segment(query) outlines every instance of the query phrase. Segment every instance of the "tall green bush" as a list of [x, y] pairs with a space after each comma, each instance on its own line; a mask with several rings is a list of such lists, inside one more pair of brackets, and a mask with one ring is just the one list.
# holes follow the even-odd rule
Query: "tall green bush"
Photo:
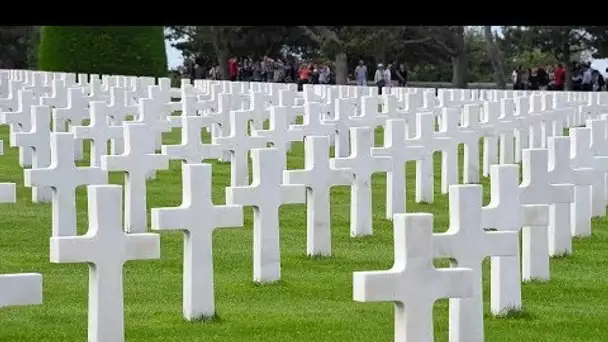
[[42, 26], [40, 34], [40, 42], [38, 50], [38, 69], [45, 71], [142, 76], [166, 77], [168, 73], [167, 62], [164, 40], [164, 28], [160, 26]]

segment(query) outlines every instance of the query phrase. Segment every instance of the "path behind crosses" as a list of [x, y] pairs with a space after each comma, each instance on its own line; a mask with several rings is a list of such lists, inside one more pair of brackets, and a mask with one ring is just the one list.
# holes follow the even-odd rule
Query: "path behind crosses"
[[235, 204], [254, 207], [253, 246], [253, 280], [260, 283], [278, 281], [281, 277], [280, 246], [279, 241], [279, 207], [284, 204], [305, 203], [305, 186], [300, 184], [294, 185], [282, 184], [282, 171], [278, 163], [280, 163], [279, 152], [275, 147], [266, 149], [252, 149], [253, 182], [247, 186], [227, 187], [226, 192], [226, 203]]
[[121, 171], [125, 172], [125, 209], [124, 216], [125, 231], [137, 233], [142, 233], [146, 231], [147, 223], [147, 216], [146, 181], [147, 175], [155, 171], [168, 168], [168, 156], [155, 153], [153, 128], [141, 123], [125, 123], [123, 127], [125, 147], [123, 154], [119, 155], [102, 156], [101, 161], [101, 168], [106, 171]]
[[433, 309], [434, 302], [442, 298], [465, 298], [474, 295], [473, 289], [474, 275], [470, 269], [462, 268], [454, 268], [436, 269], [433, 265], [433, 244], [432, 240], [433, 218], [432, 214], [396, 214], [393, 219], [394, 241], [394, 264], [392, 268], [386, 271], [377, 271], [355, 272], [353, 276], [353, 300], [363, 302], [395, 302], [395, 341], [404, 342], [434, 342]]
[[329, 137], [309, 136], [305, 138], [305, 164], [303, 170], [289, 170], [283, 171], [283, 183], [292, 185], [299, 184], [306, 186], [307, 246], [307, 255], [331, 256], [331, 239], [330, 192], [332, 186], [341, 185], [352, 185], [354, 181], [353, 171], [349, 169], [336, 169], [330, 165], [329, 150]]
[[123, 264], [131, 260], [139, 260], [156, 259], [160, 257], [160, 240], [158, 234], [126, 234], [122, 228], [122, 187], [117, 185], [88, 186], [88, 201], [89, 230], [84, 236], [67, 236], [51, 238], [50, 255], [51, 262], [58, 263], [89, 263], [89, 307], [88, 342], [124, 341]]
[[49, 187], [53, 189], [52, 208], [52, 236], [69, 236], [76, 235], [77, 228], [76, 224], [75, 191], [78, 186], [94, 184], [107, 184], [107, 173], [98, 167], [77, 167], [74, 163], [74, 148], [76, 142], [72, 133], [65, 132], [52, 133], [50, 146], [51, 154], [51, 164], [47, 167], [24, 170], [24, 182], [27, 187]]
[[151, 224], [153, 230], [184, 230], [183, 297], [183, 313], [186, 320], [194, 320], [207, 317], [213, 317], [215, 313], [213, 258], [213, 249], [212, 245], [213, 233], [216, 228], [233, 227], [239, 227], [243, 225], [243, 208], [238, 205], [227, 205], [215, 206], [211, 200], [211, 164], [182, 164], [183, 184], [182, 188], [183, 198], [181, 206], [173, 208], [156, 208], [151, 210]]

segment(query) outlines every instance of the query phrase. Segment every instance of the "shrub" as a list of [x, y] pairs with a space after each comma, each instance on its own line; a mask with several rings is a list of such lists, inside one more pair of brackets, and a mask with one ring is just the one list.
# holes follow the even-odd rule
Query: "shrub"
[[164, 41], [164, 28], [160, 26], [42, 26], [38, 54], [38, 69], [45, 71], [121, 75], [167, 77], [167, 66], [167, 59]]

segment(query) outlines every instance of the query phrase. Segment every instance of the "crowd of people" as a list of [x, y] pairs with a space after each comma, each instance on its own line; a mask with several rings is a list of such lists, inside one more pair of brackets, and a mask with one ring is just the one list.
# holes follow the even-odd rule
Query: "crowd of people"
[[[544, 67], [526, 68], [520, 66], [512, 72], [512, 81], [516, 90], [554, 90], [558, 91], [563, 90], [566, 83], [566, 70], [562, 64], [558, 64], [554, 66], [548, 65]], [[592, 68], [589, 63], [576, 63], [572, 68], [571, 78], [572, 80], [572, 90], [577, 91], [594, 91], [607, 90], [605, 80], [601, 73], [597, 70]], [[608, 74], [608, 69], [605, 70]]]
[[[229, 80], [236, 81], [270, 82], [279, 83], [297, 83], [300, 88], [305, 84], [335, 84], [335, 73], [331, 62], [323, 63], [294, 59], [296, 58], [274, 59], [266, 56], [258, 60], [246, 57], [241, 58], [233, 57], [228, 60]], [[379, 87], [381, 93], [382, 87], [394, 85], [405, 86], [407, 82], [407, 70], [404, 64], [399, 64], [395, 61], [385, 67], [382, 63], [378, 64], [373, 79], [373, 84]], [[192, 79], [222, 79], [219, 64], [206, 62], [201, 59], [186, 58], [180, 72], [182, 76]], [[351, 79], [355, 79], [358, 85], [367, 85], [370, 80], [367, 67], [363, 61], [359, 61], [359, 65], [353, 70]]]
[[[241, 58], [233, 57], [228, 60], [228, 67], [229, 79], [233, 81], [245, 81], [262, 82], [312, 84], [335, 84], [335, 76], [330, 63], [319, 63], [311, 61], [304, 61], [293, 58], [279, 59], [274, 59], [266, 56], [258, 60], [246, 57]], [[221, 79], [221, 71], [218, 63], [206, 63], [201, 60], [186, 59], [183, 67], [181, 71], [183, 75], [193, 79]]]

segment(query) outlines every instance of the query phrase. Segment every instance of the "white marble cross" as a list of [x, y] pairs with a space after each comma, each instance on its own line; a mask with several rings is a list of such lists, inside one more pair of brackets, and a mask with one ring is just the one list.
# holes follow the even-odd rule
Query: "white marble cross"
[[[139, 106], [138, 117], [134, 122], [148, 126], [151, 131], [147, 134], [151, 134], [153, 139], [153, 150], [156, 151], [161, 150], [162, 142], [162, 133], [169, 132], [171, 129], [169, 121], [164, 116], [165, 109], [162, 102], [157, 99], [145, 98], [147, 99], [140, 99]], [[154, 178], [155, 171], [151, 171], [148, 178]], [[126, 147], [126, 141], [125, 143], [125, 149]]]
[[578, 205], [576, 211], [572, 213], [573, 220], [572, 235], [582, 237], [591, 235], [592, 199], [593, 199], [592, 192], [594, 187], [601, 191], [604, 178], [604, 173], [608, 172], [608, 156], [593, 156], [593, 152], [590, 147], [591, 139], [591, 128], [571, 128], [569, 132], [571, 139], [571, 164], [573, 168], [593, 168], [592, 187], [576, 187], [575, 202], [581, 201], [583, 203]]
[[[571, 184], [550, 184], [548, 174], [548, 151], [545, 149], [524, 149], [522, 152], [522, 182], [519, 187], [521, 191], [520, 196], [521, 204], [546, 205], [550, 207], [556, 203], [571, 203], [574, 198], [574, 192]], [[525, 226], [522, 231], [523, 235], [522, 242], [523, 249], [531, 254], [530, 258], [524, 258], [522, 268], [522, 278], [524, 281], [533, 279], [544, 280], [549, 280], [550, 276], [550, 272], [548, 242], [549, 238], [548, 233], [548, 227], [533, 227]]]
[[190, 320], [213, 317], [215, 313], [214, 284], [212, 234], [218, 228], [243, 226], [243, 207], [238, 205], [214, 205], [211, 199], [212, 193], [212, 181], [211, 164], [182, 164], [182, 190], [183, 196], [182, 203], [179, 207], [171, 208], [155, 208], [151, 210], [151, 225], [153, 230], [182, 230], [184, 235], [183, 286], [183, 312], [185, 319]]
[[514, 104], [512, 99], [501, 99], [500, 103], [501, 107], [501, 114], [498, 119], [497, 126], [500, 133], [500, 141], [499, 160], [500, 164], [513, 164], [515, 156], [514, 145], [514, 138], [515, 130], [519, 125], [519, 123], [514, 116]]
[[413, 145], [410, 141], [406, 142], [406, 119], [387, 119], [384, 134], [384, 146], [379, 148], [372, 148], [372, 156], [376, 157], [387, 156], [391, 158], [392, 164], [391, 170], [387, 172], [386, 195], [386, 215], [387, 219], [391, 219], [395, 213], [406, 213], [407, 188], [406, 183], [406, 163], [409, 161], [421, 161], [425, 156], [425, 147]]
[[27, 187], [49, 187], [53, 188], [52, 203], [52, 237], [77, 235], [76, 208], [76, 188], [82, 185], [107, 184], [108, 180], [107, 172], [97, 167], [77, 167], [74, 163], [74, 157], [75, 140], [72, 132], [52, 132], [50, 139], [51, 161], [50, 166], [43, 168], [35, 168], [24, 170], [24, 182]]
[[434, 342], [433, 311], [433, 305], [438, 299], [447, 298], [466, 298], [473, 295], [474, 277], [472, 270], [464, 268], [448, 268], [436, 269], [433, 264], [433, 245], [432, 241], [433, 223], [433, 214], [420, 213], [418, 214], [396, 214], [393, 220], [394, 232], [394, 264], [392, 268], [386, 271], [377, 271], [357, 272], [353, 273], [353, 300], [361, 302], [381, 302], [392, 301], [395, 305], [395, 336], [394, 341], [403, 342]]
[[336, 169], [330, 165], [329, 151], [330, 145], [329, 138], [325, 136], [308, 136], [304, 139], [305, 165], [303, 170], [289, 170], [283, 171], [283, 183], [292, 185], [299, 184], [306, 186], [307, 242], [307, 255], [331, 256], [331, 221], [330, 210], [331, 206], [330, 191], [332, 186], [341, 185], [352, 185], [354, 181], [354, 175], [351, 169]]
[[[20, 274], [4, 274], [0, 275], [0, 308], [9, 306], [26, 305], [38, 305], [43, 303], [42, 275], [37, 273], [22, 273]], [[16, 183], [0, 183], [0, 203], [16, 203]]]
[[266, 147], [266, 138], [260, 137], [253, 137], [248, 134], [247, 123], [247, 117], [243, 115], [240, 111], [230, 111], [230, 134], [226, 136], [212, 136], [212, 143], [221, 145], [223, 150], [231, 152], [231, 186], [244, 186], [249, 184], [249, 169], [248, 165], [249, 160], [248, 156], [251, 149], [258, 148], [262, 148]]
[[[594, 119], [592, 120], [587, 120], [586, 127], [590, 128], [590, 145], [591, 155], [594, 157], [604, 157], [608, 156], [607, 131], [607, 121], [604, 119], [600, 120]], [[606, 172], [600, 171], [595, 173], [593, 178], [593, 185], [591, 189], [591, 206], [592, 216], [597, 217], [605, 216], [607, 212], [606, 207], [608, 203], [606, 188], [608, 184], [606, 181]]]
[[286, 160], [286, 155], [289, 150], [290, 142], [301, 141], [304, 137], [304, 132], [289, 127], [289, 118], [287, 115], [286, 107], [278, 106], [272, 106], [270, 109], [270, 113], [269, 128], [266, 130], [252, 130], [252, 136], [257, 137], [262, 137], [266, 139], [266, 141], [272, 143], [273, 147], [278, 149], [283, 160], [283, 164], [280, 164], [283, 169], [287, 169]]
[[548, 150], [549, 170], [547, 175], [551, 184], [572, 184], [573, 194], [572, 201], [566, 203], [556, 202], [550, 206], [549, 235], [549, 256], [557, 256], [572, 253], [572, 239], [571, 228], [572, 214], [579, 210], [586, 210], [586, 208], [581, 208], [580, 205], [589, 205], [588, 201], [576, 201], [577, 193], [577, 187], [584, 186], [588, 188], [592, 183], [594, 172], [592, 168], [580, 168], [576, 169], [572, 168], [570, 159], [571, 145], [570, 137], [548, 137]]
[[[85, 97], [81, 88], [68, 88], [67, 93], [67, 106], [64, 108], [53, 108], [53, 132], [68, 132], [70, 128], [67, 126], [81, 125], [83, 120], [90, 117], [88, 105], [88, 101]], [[75, 143], [74, 156], [74, 160], [82, 160], [83, 156], [83, 145], [82, 141], [78, 141]]]
[[253, 172], [252, 171], [253, 180], [251, 185], [241, 186], [231, 186], [226, 189], [226, 203], [254, 207], [253, 242], [253, 278], [255, 282], [272, 282], [280, 280], [281, 276], [279, 229], [279, 207], [284, 204], [305, 203], [305, 185], [294, 185], [282, 184], [282, 170], [279, 164], [278, 148], [251, 149]]
[[50, 96], [45, 96], [41, 97], [40, 102], [41, 105], [46, 105], [51, 106], [57, 108], [62, 108], [67, 107], [67, 88], [65, 80], [61, 79], [52, 79], [52, 92]]
[[[435, 130], [435, 117], [433, 112], [426, 112], [424, 113], [418, 113], [416, 117], [416, 136], [406, 140], [407, 143], [418, 146], [422, 146], [425, 150], [425, 154], [423, 159], [416, 162], [416, 202], [423, 202], [432, 203], [434, 199], [434, 162], [433, 153], [437, 151], [444, 151], [451, 148], [454, 144], [450, 137], [443, 136], [439, 136]], [[458, 172], [457, 167], [455, 171], [453, 165], [443, 162], [441, 171], [442, 175], [442, 180], [454, 177], [443, 174]], [[442, 161], [446, 159], [442, 157]]]
[[302, 119], [303, 123], [289, 126], [292, 130], [301, 132], [302, 136], [332, 136], [336, 134], [336, 125], [329, 121], [323, 121], [322, 118], [324, 107], [321, 103], [309, 102], [304, 105], [304, 111]]
[[108, 108], [106, 103], [102, 101], [90, 101], [90, 123], [86, 126], [72, 126], [72, 130], [76, 139], [83, 140], [87, 139], [91, 140], [90, 151], [90, 166], [100, 167], [101, 156], [108, 154], [107, 144], [109, 140], [123, 140], [123, 130], [121, 126], [110, 125]]
[[354, 173], [355, 179], [351, 189], [350, 224], [351, 237], [370, 235], [373, 233], [372, 221], [372, 196], [371, 191], [372, 175], [377, 172], [387, 172], [391, 171], [392, 165], [392, 161], [390, 157], [384, 156], [372, 156], [372, 147], [374, 147], [374, 129], [366, 127], [355, 127], [350, 130], [351, 139], [350, 137], [352, 151], [350, 156], [330, 159], [331, 167], [338, 168], [348, 168]]
[[220, 145], [215, 143], [203, 143], [201, 137], [202, 129], [206, 127], [210, 128], [217, 121], [211, 116], [181, 116], [181, 143], [176, 145], [163, 145], [161, 149], [162, 153], [167, 155], [172, 160], [182, 160], [188, 163], [199, 163], [204, 160], [209, 159], [217, 159], [221, 157], [222, 150]]
[[146, 179], [147, 175], [154, 171], [168, 169], [169, 165], [167, 156], [162, 154], [156, 154], [154, 148], [154, 138], [153, 129], [145, 124], [128, 122], [123, 125], [125, 144], [125, 149], [123, 154], [119, 155], [107, 155], [101, 157], [101, 168], [106, 171], [122, 171], [126, 172], [124, 185], [125, 197], [125, 228], [126, 232], [141, 233], [146, 232], [147, 220]]
[[[499, 231], [519, 232], [523, 226], [545, 228], [548, 224], [549, 208], [545, 205], [522, 205], [520, 201], [519, 176], [519, 167], [515, 165], [491, 165], [490, 170], [490, 190], [491, 200], [489, 204], [482, 208], [482, 229], [495, 229]], [[492, 314], [497, 315], [503, 314], [511, 310], [521, 310], [522, 305], [521, 294], [521, 271], [520, 252], [515, 256], [501, 256], [491, 257], [490, 305]], [[532, 257], [529, 251], [523, 251], [522, 259], [527, 260]]]
[[[127, 98], [126, 89], [121, 87], [112, 87], [110, 90], [110, 97], [108, 107], [107, 105], [108, 114], [111, 120], [111, 124], [115, 126], [121, 126], [127, 119], [128, 115], [134, 116], [138, 113], [138, 109], [137, 105], [132, 105], [127, 102], [129, 102]], [[122, 135], [111, 139], [111, 154], [121, 154], [124, 149], [124, 140]]]
[[440, 258], [448, 258], [455, 261], [454, 265], [471, 269], [473, 273], [473, 292], [470, 298], [462, 299], [458, 298], [450, 299], [449, 312], [450, 319], [449, 340], [453, 342], [484, 342], [483, 315], [482, 261], [487, 257], [498, 256], [512, 256], [517, 257], [519, 250], [518, 244], [519, 233], [511, 231], [485, 231], [482, 227], [482, 193], [483, 189], [481, 185], [456, 185], [449, 188], [449, 228], [445, 233], [433, 234], [433, 248], [434, 256]]
[[[463, 183], [479, 183], [479, 133], [475, 131], [459, 126], [460, 114], [460, 108], [443, 108], [442, 113], [442, 126], [439, 131], [435, 133], [438, 137], [446, 137], [451, 139], [452, 144], [448, 145], [442, 152], [442, 168], [447, 168], [447, 172], [442, 172], [442, 193], [448, 193], [450, 185], [454, 185], [459, 183], [458, 152], [459, 143], [464, 145], [463, 166]], [[479, 121], [479, 113], [477, 110], [477, 117], [470, 115], [465, 115], [465, 124], [470, 124], [473, 120]], [[473, 115], [473, 112], [468, 113]]]
[[[2, 113], [4, 123], [9, 125], [10, 132], [12, 138], [14, 132], [29, 132], [32, 128], [32, 108], [39, 104], [39, 100], [35, 100], [32, 90], [20, 90], [17, 95], [18, 106], [15, 111]], [[32, 148], [26, 147], [21, 147], [19, 150], [19, 165], [24, 168], [27, 167], [32, 166], [33, 152]], [[11, 138], [9, 141], [13, 146], [19, 146]], [[50, 126], [48, 130], [50, 131]]]
[[[30, 149], [33, 151], [32, 160], [32, 168], [46, 168], [50, 166], [51, 160], [50, 140], [51, 108], [48, 106], [33, 106], [31, 109], [31, 121], [32, 123], [29, 131], [23, 131], [11, 130], [10, 140], [13, 146], [18, 146], [24, 149]], [[47, 187], [34, 187], [32, 190], [32, 202], [37, 203], [44, 203], [52, 200], [52, 189]]]
[[99, 186], [88, 186], [88, 205], [89, 229], [85, 235], [77, 236], [52, 237], [50, 243], [50, 258], [52, 263], [89, 263], [89, 293], [88, 342], [119, 342], [124, 341], [123, 266], [129, 260], [141, 260], [158, 259], [160, 255], [160, 240], [158, 234], [145, 233], [141, 234], [126, 234], [122, 229], [122, 189], [120, 185], [103, 185]]

